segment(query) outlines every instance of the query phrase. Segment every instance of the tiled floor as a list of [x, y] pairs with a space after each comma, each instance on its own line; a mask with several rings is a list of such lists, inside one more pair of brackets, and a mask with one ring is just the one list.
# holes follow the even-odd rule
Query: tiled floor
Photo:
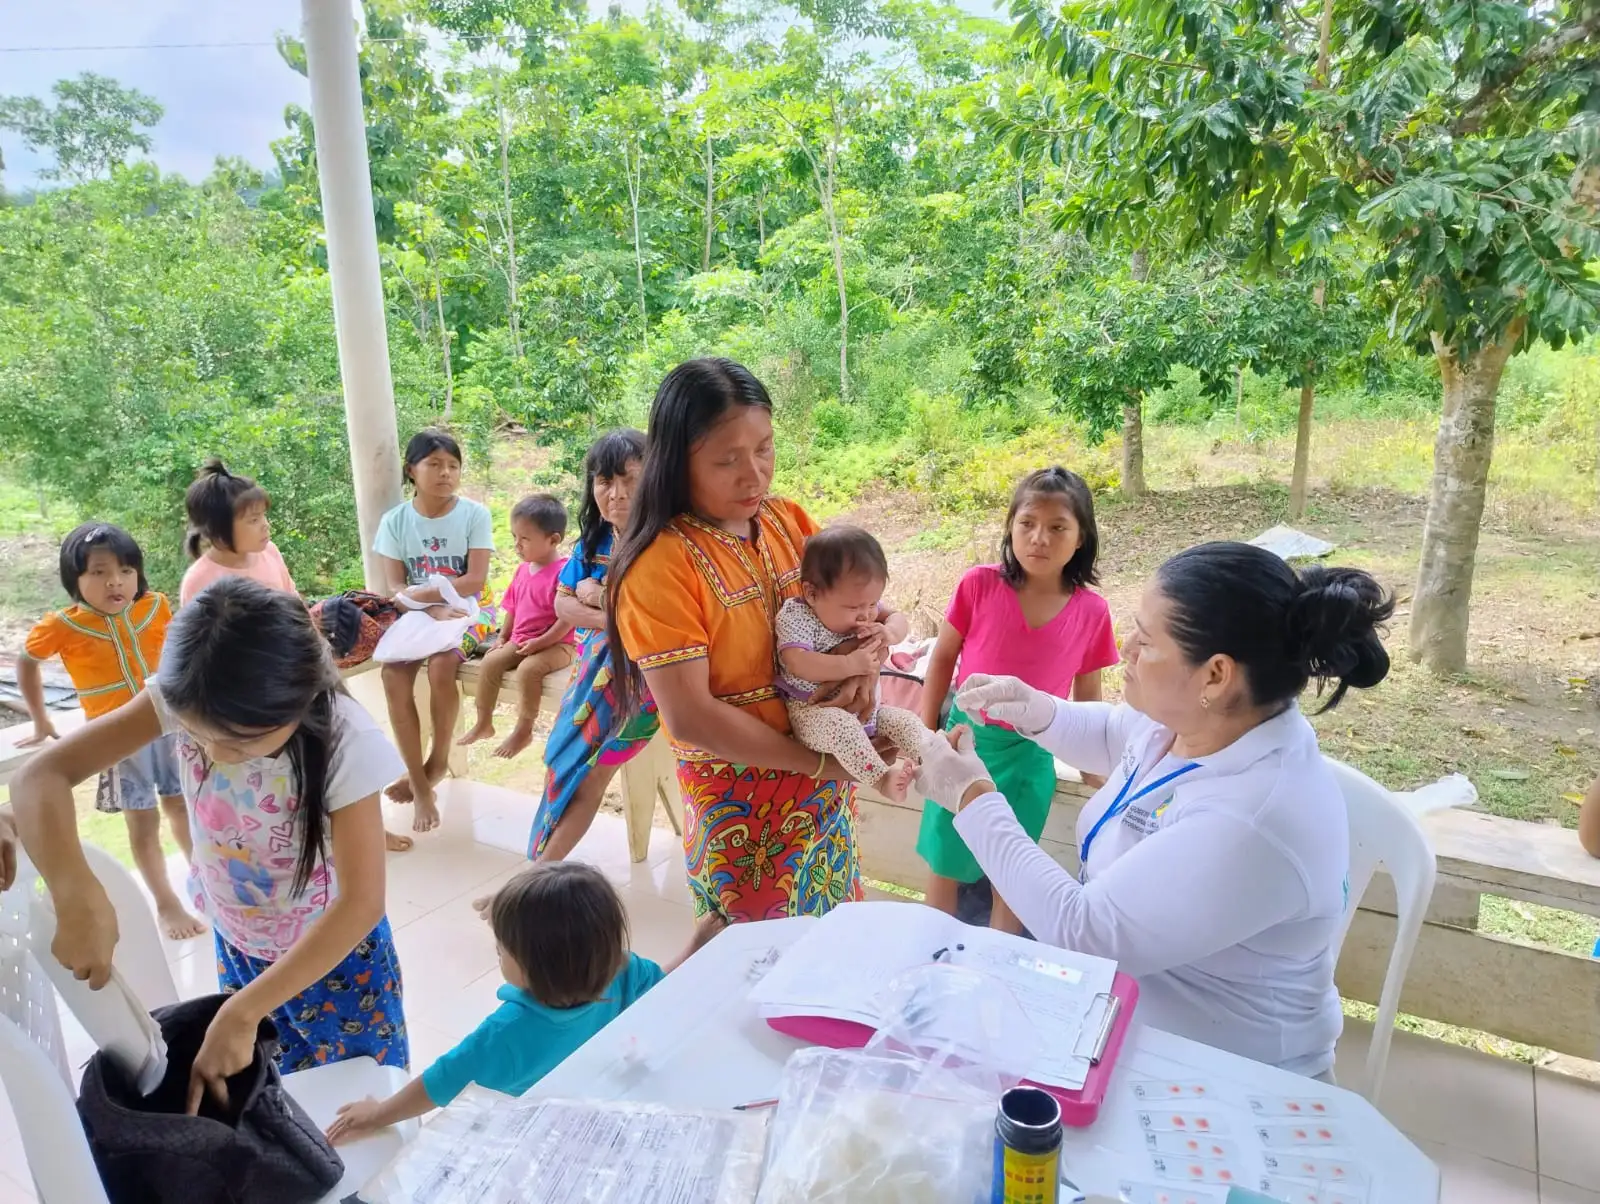
[[[1444, 1204], [1600, 1204], [1600, 1087], [1399, 1032], [1389, 1062], [1382, 1109], [1441, 1166]], [[534, 800], [514, 792], [477, 784], [450, 782], [441, 793], [444, 826], [409, 853], [389, 856], [389, 912], [406, 977], [406, 1007], [415, 1066], [423, 1066], [455, 1043], [492, 1009], [500, 980], [491, 933], [470, 907], [472, 899], [490, 892], [520, 868]], [[646, 862], [630, 864], [621, 818], [602, 816], [574, 855], [599, 866], [617, 885], [628, 907], [636, 950], [661, 960], [676, 954], [690, 933], [691, 917], [679, 843], [668, 830], [655, 830]], [[33, 1200], [31, 1182], [10, 1107], [0, 1100], [0, 1204]], [[186, 996], [216, 990], [209, 940], [169, 946], [169, 957], [181, 992]], [[1365, 1026], [1350, 1023], [1340, 1049], [1340, 1071], [1348, 1081], [1360, 1078], [1369, 1034]], [[74, 1065], [86, 1059], [90, 1043], [68, 1016], [63, 1020]], [[390, 826], [405, 824], [410, 816], [397, 808]]]

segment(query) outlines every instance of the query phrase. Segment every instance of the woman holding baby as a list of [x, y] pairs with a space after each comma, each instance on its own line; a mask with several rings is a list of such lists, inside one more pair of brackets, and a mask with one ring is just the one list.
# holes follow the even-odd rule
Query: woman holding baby
[[[618, 721], [626, 721], [648, 688], [673, 745], [685, 812], [685, 852], [696, 911], [746, 921], [825, 912], [840, 902], [861, 898], [854, 785], [836, 757], [809, 749], [792, 736], [789, 708], [775, 681], [775, 623], [786, 601], [801, 597], [802, 553], [818, 526], [796, 503], [768, 496], [775, 459], [770, 397], [746, 368], [725, 359], [700, 359], [677, 366], [662, 382], [651, 408], [645, 459], [626, 536], [613, 555], [608, 578], [610, 638], [617, 655]], [[806, 704], [852, 714], [858, 731], [875, 710], [877, 669], [892, 642], [904, 634], [904, 620], [876, 603], [860, 612], [862, 635], [830, 648], [843, 668], [809, 666], [815, 688]]]

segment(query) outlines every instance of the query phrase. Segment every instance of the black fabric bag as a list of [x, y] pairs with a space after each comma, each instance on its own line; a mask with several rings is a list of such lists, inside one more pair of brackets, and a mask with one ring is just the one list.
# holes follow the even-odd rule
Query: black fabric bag
[[186, 1116], [190, 1072], [208, 1027], [227, 996], [212, 995], [154, 1010], [168, 1048], [169, 1065], [161, 1085], [150, 1095], [142, 1098], [130, 1077], [101, 1051], [85, 1067], [77, 1106], [110, 1204], [314, 1204], [336, 1186], [343, 1174], [343, 1162], [310, 1118], [285, 1090], [273, 1059], [278, 1035], [271, 1021], [262, 1021], [251, 1066], [227, 1080], [229, 1105], [225, 1110], [207, 1091], [198, 1117]]

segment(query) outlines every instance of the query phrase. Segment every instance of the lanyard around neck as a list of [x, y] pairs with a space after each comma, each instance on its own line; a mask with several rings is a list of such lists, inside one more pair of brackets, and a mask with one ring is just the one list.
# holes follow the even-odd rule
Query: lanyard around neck
[[1174, 780], [1199, 767], [1198, 762], [1189, 762], [1148, 784], [1130, 795], [1131, 788], [1138, 776], [1141, 766], [1135, 763], [1110, 806], [1094, 824], [1083, 841], [1079, 851], [1080, 861], [1079, 882], [1084, 883], [1087, 879], [1087, 864], [1091, 846], [1103, 827], [1110, 821], [1122, 815], [1132, 803], [1148, 796]]

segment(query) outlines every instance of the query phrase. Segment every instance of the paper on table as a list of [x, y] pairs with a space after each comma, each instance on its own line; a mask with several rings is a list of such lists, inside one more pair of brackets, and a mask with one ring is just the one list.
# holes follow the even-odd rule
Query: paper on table
[[1097, 995], [1111, 992], [1116, 968], [1112, 962], [1042, 945], [988, 929], [973, 928], [929, 907], [887, 901], [849, 904], [835, 909], [792, 947], [749, 996], [764, 1016], [803, 1015], [850, 1021], [876, 1028], [884, 1021], [885, 990], [897, 975], [932, 962], [936, 953], [951, 964], [978, 972], [1005, 985], [1035, 1029], [1038, 1053], [1025, 1073], [1035, 1080], [1068, 1089], [1082, 1088], [1090, 1065], [1078, 1042]]
[[882, 1014], [877, 1004], [891, 978], [916, 966], [931, 963], [935, 952], [953, 945], [952, 919], [934, 909], [899, 903], [865, 902], [839, 906], [790, 947], [750, 994], [750, 998], [766, 1016], [802, 1014], [878, 1026]]
[[752, 1204], [759, 1186], [765, 1123], [763, 1114], [672, 1109], [653, 1105], [506, 1097], [473, 1089], [431, 1122], [361, 1196], [377, 1204], [559, 1204]]

